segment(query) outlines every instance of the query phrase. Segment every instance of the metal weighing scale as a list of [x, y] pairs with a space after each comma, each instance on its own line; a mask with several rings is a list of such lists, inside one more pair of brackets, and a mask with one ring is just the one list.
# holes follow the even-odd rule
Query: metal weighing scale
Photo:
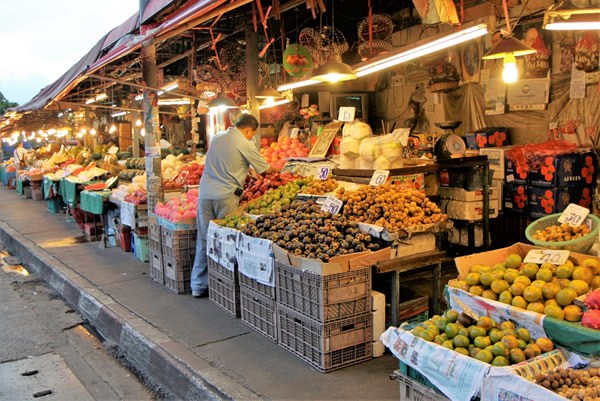
[[446, 159], [460, 157], [464, 156], [466, 149], [466, 144], [462, 138], [454, 133], [454, 129], [458, 128], [461, 125], [462, 121], [445, 121], [443, 122], [436, 122], [435, 125], [441, 129], [445, 130], [445, 133], [440, 136], [434, 143], [434, 154], [437, 159]]

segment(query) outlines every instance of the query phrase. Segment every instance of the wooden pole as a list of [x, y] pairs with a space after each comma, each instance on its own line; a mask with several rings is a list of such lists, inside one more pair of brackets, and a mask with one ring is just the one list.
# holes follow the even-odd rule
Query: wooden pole
[[[246, 52], [245, 51], [247, 78], [247, 86], [246, 90], [250, 113], [260, 121], [259, 103], [255, 96], [258, 92], [259, 73], [258, 72], [258, 43], [257, 34], [254, 30], [252, 24], [247, 24], [245, 28]], [[258, 148], [260, 145], [260, 131], [259, 129], [255, 137], [255, 143]]]

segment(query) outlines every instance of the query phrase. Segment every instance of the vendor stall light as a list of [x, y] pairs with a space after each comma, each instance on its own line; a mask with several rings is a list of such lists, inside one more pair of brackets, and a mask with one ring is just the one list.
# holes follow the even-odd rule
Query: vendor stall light
[[290, 103], [290, 100], [286, 98], [287, 99], [282, 99], [278, 101], [270, 100], [269, 102], [268, 100], [263, 104], [259, 106], [259, 109], [264, 109], [273, 107], [285, 104]]
[[535, 53], [536, 50], [511, 36], [502, 38], [498, 44], [481, 58], [485, 60], [498, 59], [504, 59], [503, 80], [507, 83], [515, 83], [518, 79], [518, 71], [516, 65], [516, 57]]
[[159, 99], [158, 101], [158, 105], [189, 105], [190, 103], [190, 99], [188, 98], [176, 98], [172, 99]]
[[112, 124], [109, 129], [109, 133], [111, 133], [111, 134], [117, 131], [117, 126], [116, 128], [115, 124]]
[[589, 0], [585, 7], [577, 7], [569, 1], [563, 1], [558, 4], [550, 6], [544, 15], [543, 28], [549, 30], [600, 30], [600, 8], [592, 8]]
[[515, 56], [511, 54], [504, 57], [503, 64], [503, 78], [504, 82], [509, 83], [515, 83], [518, 79], [518, 72], [516, 64], [516, 60]]
[[466, 28], [462, 28], [460, 31], [449, 34], [445, 34], [441, 37], [437, 36], [420, 41], [422, 44], [409, 49], [403, 48], [397, 51], [388, 53], [355, 68], [355, 74], [359, 77], [365, 76], [384, 69], [448, 48], [482, 36], [488, 33], [487, 25], [482, 23]]
[[125, 111], [121, 111], [121, 112], [112, 113], [111, 116], [112, 117], [120, 117], [125, 115], [129, 113]]
[[143, 137], [145, 137], [146, 132], [144, 128], [143, 127], [140, 131], [140, 135]]
[[82, 138], [83, 137], [83, 133], [81, 132], [79, 132], [76, 134], [77, 138]]
[[340, 55], [331, 55], [327, 62], [318, 67], [313, 75], [312, 79], [324, 82], [334, 83], [344, 81], [357, 79], [357, 77], [350, 66], [342, 62]]
[[315, 79], [307, 79], [309, 80], [305, 80], [293, 82], [281, 85], [277, 88], [277, 91], [281, 92], [283, 91], [295, 89], [304, 87], [320, 83], [322, 81], [319, 81]]
[[135, 121], [135, 125], [138, 127], [142, 126], [142, 121], [141, 119], [138, 119]]
[[87, 99], [85, 103], [88, 104], [89, 104], [103, 100], [109, 97], [108, 96], [106, 93], [101, 93], [96, 95], [95, 96], [88, 99]]
[[280, 93], [272, 87], [271, 86], [267, 86], [259, 92], [260, 93], [255, 96], [257, 99], [279, 99], [283, 97], [281, 93]]
[[208, 103], [209, 110], [213, 111], [216, 109], [220, 111], [223, 111], [230, 108], [236, 108], [238, 107], [233, 100], [227, 97], [224, 92], [220, 92], [219, 95]]
[[178, 88], [178, 81], [176, 80], [174, 81], [169, 83], [160, 88], [166, 92], [171, 91]]
[[95, 136], [97, 132], [96, 131], [93, 127], [90, 131], [90, 135]]

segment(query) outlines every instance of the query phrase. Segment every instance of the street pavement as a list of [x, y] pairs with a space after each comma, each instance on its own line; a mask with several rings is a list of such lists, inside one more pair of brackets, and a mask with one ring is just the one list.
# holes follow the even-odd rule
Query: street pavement
[[225, 312], [206, 298], [196, 299], [188, 295], [178, 295], [149, 278], [149, 264], [140, 262], [130, 253], [123, 252], [120, 248], [101, 248], [99, 242], [84, 242], [82, 230], [74, 223], [67, 221], [65, 213], [48, 212], [46, 202], [23, 199], [13, 190], [2, 187], [0, 193], [0, 233], [0, 242], [22, 259], [25, 266], [46, 282], [99, 333], [104, 344], [141, 376], [150, 387], [169, 394], [170, 399], [206, 400], [399, 400], [399, 384], [388, 378], [398, 366], [398, 360], [388, 353], [376, 359], [329, 373], [322, 373]]

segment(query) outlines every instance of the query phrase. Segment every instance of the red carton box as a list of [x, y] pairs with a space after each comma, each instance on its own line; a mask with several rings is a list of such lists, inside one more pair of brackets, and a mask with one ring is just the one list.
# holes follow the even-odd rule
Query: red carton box
[[528, 178], [531, 185], [542, 187], [570, 187], [579, 186], [579, 187], [592, 185], [595, 181], [597, 158], [591, 151], [577, 153], [560, 155], [555, 157], [549, 156], [545, 158], [541, 167], [533, 172], [533, 170], [528, 173]]
[[512, 183], [503, 183], [503, 207], [505, 211], [510, 213], [517, 214], [525, 214], [528, 209], [528, 198], [527, 185], [518, 183], [510, 182]]
[[510, 183], [523, 184], [527, 183], [528, 174], [526, 170], [519, 166], [513, 161], [507, 157], [505, 159], [505, 180]]
[[509, 135], [506, 127], [489, 127], [477, 131], [473, 133], [467, 133], [466, 136], [467, 147], [470, 149], [477, 149], [491, 147], [500, 147], [510, 145]]
[[539, 218], [547, 215], [563, 212], [570, 203], [574, 203], [591, 209], [592, 204], [593, 186], [579, 187], [572, 187], [552, 188], [533, 186], [529, 186], [527, 192], [528, 196], [529, 214], [531, 218]]

